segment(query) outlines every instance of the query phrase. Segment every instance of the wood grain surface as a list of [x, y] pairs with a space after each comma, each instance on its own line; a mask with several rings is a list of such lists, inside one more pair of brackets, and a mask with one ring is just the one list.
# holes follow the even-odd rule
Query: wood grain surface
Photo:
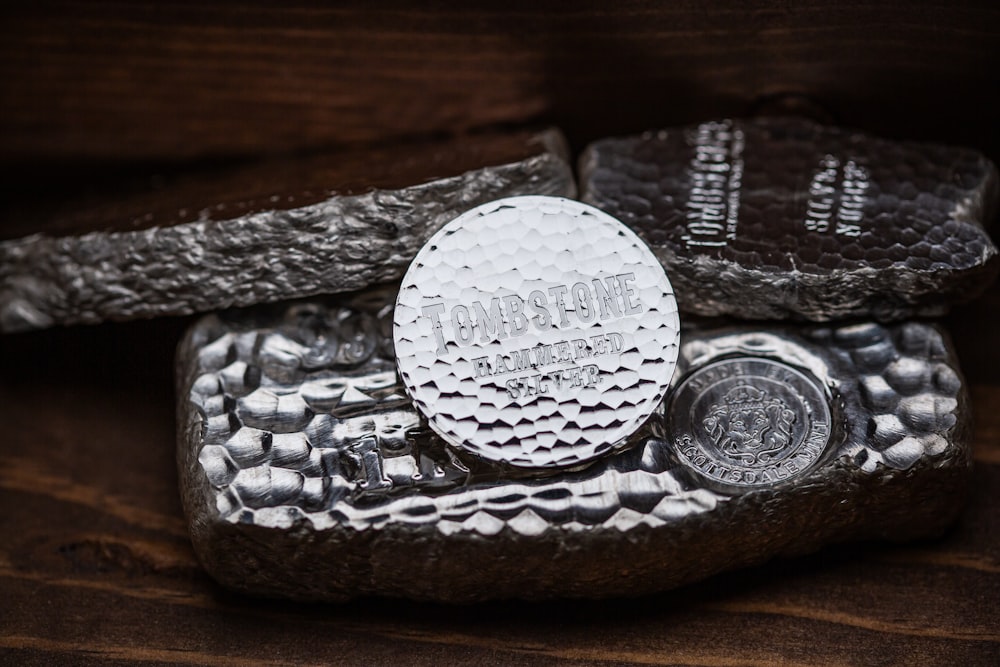
[[[1000, 59], [1000, 9], [995, 3], [774, 1], [566, 3], [510, 0], [469, 4], [387, 2], [370, 12], [367, 3], [98, 2], [7, 3], [0, 14], [0, 163], [7, 193], [26, 188], [60, 207], [72, 193], [96, 193], [93, 206], [109, 206], [122, 174], [145, 178], [287, 159], [349, 148], [450, 137], [473, 131], [551, 123], [564, 127], [577, 150], [593, 138], [725, 116], [791, 108], [892, 138], [933, 139], [972, 146], [1000, 158], [996, 88]], [[345, 605], [305, 605], [246, 598], [223, 591], [203, 574], [190, 547], [178, 497], [174, 439], [173, 352], [187, 319], [170, 319], [54, 330], [0, 337], [0, 421], [4, 434], [0, 482], [0, 665], [148, 664], [238, 666], [347, 664], [442, 665], [636, 664], [641, 665], [1000, 665], [1000, 354], [995, 343], [1000, 287], [948, 317], [978, 415], [971, 503], [954, 530], [941, 540], [905, 545], [851, 544], [722, 576], [675, 591], [632, 600], [454, 607], [371, 600]]]
[[993, 127], [1000, 51], [996, 48], [1000, 6], [992, 2], [769, 0], [562, 2], [554, 0], [479, 0], [471, 3], [353, 2], [232, 3], [174, 2], [36, 2], [5, 3], [0, 28], [0, 160], [136, 160], [250, 156], [534, 121], [560, 124], [576, 144], [597, 137], [754, 112], [785, 92], [804, 96], [832, 120], [896, 138], [929, 138], [976, 146], [997, 157], [1000, 141]]

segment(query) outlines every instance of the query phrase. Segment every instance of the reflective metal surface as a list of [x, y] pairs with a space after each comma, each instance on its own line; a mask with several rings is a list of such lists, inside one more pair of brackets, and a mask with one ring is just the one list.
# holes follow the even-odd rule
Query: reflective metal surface
[[291, 208], [282, 200], [275, 207], [229, 219], [206, 219], [165, 226], [150, 226], [144, 221], [128, 222], [127, 231], [100, 231], [56, 238], [40, 234], [0, 242], [0, 333], [71, 324], [189, 314], [306, 296], [356, 290], [401, 277], [413, 256], [434, 231], [470, 207], [503, 197], [529, 193], [574, 196], [574, 177], [562, 154], [563, 136], [553, 129], [538, 135], [536, 154], [513, 163], [490, 166], [398, 189], [362, 191], [358, 194], [333, 194], [318, 203]]
[[409, 395], [435, 432], [451, 445], [495, 461], [530, 468], [576, 465], [613, 450], [646, 421], [662, 400], [676, 364], [679, 328], [676, 302], [663, 268], [642, 241], [622, 224], [590, 206], [562, 198], [533, 196], [501, 199], [466, 212], [435, 234], [418, 254], [402, 282], [395, 309], [394, 338], [399, 373]]
[[943, 314], [952, 304], [976, 297], [996, 276], [1000, 258], [986, 229], [997, 211], [997, 167], [981, 152], [957, 147], [884, 140], [857, 132], [788, 117], [714, 121], [592, 143], [581, 156], [579, 174], [581, 199], [615, 216], [637, 232], [662, 261], [675, 288], [682, 311], [708, 316], [725, 315], [747, 318], [829, 321], [849, 317], [870, 317], [883, 321]]
[[745, 487], [769, 486], [807, 470], [820, 459], [830, 439], [833, 427], [828, 397], [817, 380], [785, 364], [764, 358], [740, 357], [727, 359], [701, 367], [684, 379], [670, 397], [668, 407], [670, 440], [678, 457], [708, 480], [724, 486]]
[[[825, 544], [852, 539], [910, 539], [938, 534], [954, 519], [964, 497], [971, 460], [967, 442], [969, 413], [954, 354], [938, 328], [925, 324], [782, 327], [686, 328], [675, 377], [683, 384], [668, 413], [658, 413], [629, 439], [627, 449], [573, 469], [531, 474], [462, 454], [436, 437], [412, 406], [395, 372], [391, 332], [393, 289], [344, 301], [328, 300], [205, 317], [188, 331], [178, 358], [180, 483], [196, 552], [211, 575], [227, 586], [251, 593], [306, 599], [341, 600], [368, 594], [451, 601], [497, 598], [594, 597], [649, 593], [778, 556], [809, 552]], [[730, 457], [756, 451], [757, 459], [740, 464], [760, 476], [738, 485], [715, 478], [674, 444], [681, 430], [699, 447]], [[729, 377], [765, 377], [768, 381], [741, 395], [739, 381], [726, 378], [713, 394], [683, 388], [721, 368], [737, 369]], [[816, 427], [829, 410], [831, 430], [821, 453], [812, 461]], [[730, 419], [727, 433], [756, 433], [766, 452], [752, 438], [716, 438], [712, 420]], [[763, 479], [769, 464], [805, 456], [800, 463]], [[759, 409], [768, 419], [769, 431], [750, 428]]]

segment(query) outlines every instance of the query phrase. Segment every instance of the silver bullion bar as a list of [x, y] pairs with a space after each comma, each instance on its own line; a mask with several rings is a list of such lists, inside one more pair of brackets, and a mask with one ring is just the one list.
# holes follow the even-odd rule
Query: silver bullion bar
[[716, 121], [593, 142], [581, 156], [579, 174], [581, 199], [611, 214], [635, 230], [661, 260], [675, 288], [681, 311], [707, 316], [730, 315], [743, 318], [827, 321], [849, 317], [868, 317], [883, 321], [944, 314], [951, 304], [974, 298], [993, 281], [1000, 266], [996, 248], [985, 228], [996, 214], [998, 183], [996, 166], [976, 150], [941, 145], [890, 141], [793, 117]]
[[[440, 227], [470, 207], [504, 197], [529, 194], [575, 195], [575, 184], [562, 133], [553, 129], [538, 133], [521, 133], [505, 137], [465, 137], [460, 146], [402, 148], [388, 156], [373, 149], [356, 168], [377, 173], [375, 180], [344, 184], [335, 181], [342, 176], [337, 154], [271, 167], [282, 173], [237, 172], [230, 178], [186, 190], [137, 199], [135, 220], [99, 211], [66, 230], [52, 232], [43, 226], [17, 238], [0, 238], [0, 334], [59, 325], [84, 324], [196, 313], [335, 292], [349, 292], [401, 277], [418, 249]], [[312, 164], [315, 194], [282, 197], [268, 190], [285, 170], [295, 174]], [[240, 194], [236, 201], [223, 201], [200, 210], [183, 198], [180, 211], [144, 213], [152, 204], [186, 195], [197, 199], [230, 194], [232, 188]], [[520, 156], [500, 163], [482, 162], [513, 152]]]
[[302, 302], [206, 316], [191, 328], [180, 345], [177, 365], [180, 485], [195, 548], [208, 573], [227, 587], [258, 595], [337, 601], [365, 595], [462, 602], [496, 598], [606, 597], [650, 593], [773, 558], [810, 552], [831, 543], [857, 539], [905, 540], [938, 534], [954, 520], [963, 503], [970, 467], [968, 404], [953, 350], [940, 328], [925, 323], [736, 327], [717, 329], [687, 327], [670, 396], [624, 451], [575, 468], [529, 472], [465, 457], [432, 434], [406, 397], [395, 369], [391, 333], [393, 288], [345, 298]]

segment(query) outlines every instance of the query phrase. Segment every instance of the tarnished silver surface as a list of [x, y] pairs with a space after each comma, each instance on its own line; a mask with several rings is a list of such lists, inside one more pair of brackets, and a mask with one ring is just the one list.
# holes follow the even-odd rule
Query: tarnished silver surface
[[[953, 520], [963, 500], [969, 472], [968, 407], [953, 351], [938, 328], [925, 324], [776, 327], [686, 330], [675, 379], [682, 389], [727, 363], [745, 371], [725, 377], [769, 377], [744, 394], [732, 380], [712, 396], [696, 390], [690, 404], [673, 403], [669, 414], [657, 413], [630, 441], [631, 448], [572, 470], [533, 475], [462, 456], [433, 434], [412, 407], [395, 372], [390, 328], [394, 288], [345, 300], [302, 303], [206, 317], [192, 327], [179, 348], [179, 477], [196, 553], [212, 576], [227, 586], [250, 593], [306, 599], [342, 600], [367, 594], [453, 601], [493, 598], [594, 597], [645, 594], [776, 557], [808, 552], [830, 542], [876, 538], [900, 540], [937, 534]], [[711, 419], [729, 418], [729, 433], [760, 436], [773, 460], [786, 460], [807, 448], [824, 446], [815, 459], [747, 484], [718, 484], [697, 457], [681, 454], [685, 433], [705, 448], [713, 442]], [[745, 426], [761, 409], [780, 444], [763, 429]], [[829, 414], [829, 436], [815, 426]], [[741, 445], [726, 451], [754, 450], [745, 436]]]
[[591, 144], [580, 158], [581, 198], [623, 221], [651, 246], [668, 271], [683, 312], [756, 318], [826, 321], [848, 317], [872, 317], [882, 321], [944, 313], [951, 304], [971, 299], [992, 282], [1000, 265], [996, 249], [984, 227], [997, 211], [997, 170], [989, 159], [974, 150], [930, 144], [892, 142], [795, 118], [716, 121], [629, 137], [604, 139]]
[[449, 444], [494, 461], [531, 468], [575, 465], [619, 448], [661, 402], [674, 371], [678, 347], [679, 320], [671, 287], [659, 262], [637, 236], [618, 221], [593, 207], [563, 198], [530, 196], [503, 199], [479, 206], [446, 225], [425, 244], [403, 279], [395, 306], [394, 341], [399, 374], [413, 403], [435, 432]]
[[558, 132], [551, 131], [539, 146], [539, 155], [515, 163], [488, 167], [410, 187], [349, 196], [333, 196], [317, 204], [289, 210], [272, 210], [223, 221], [202, 221], [137, 231], [99, 232], [56, 238], [40, 235], [0, 242], [0, 333], [67, 324], [179, 315], [324, 293], [351, 291], [388, 280], [398, 280], [423, 242], [441, 226], [469, 208], [502, 197], [523, 194], [574, 195], [573, 175], [562, 154], [548, 148], [563, 142]]

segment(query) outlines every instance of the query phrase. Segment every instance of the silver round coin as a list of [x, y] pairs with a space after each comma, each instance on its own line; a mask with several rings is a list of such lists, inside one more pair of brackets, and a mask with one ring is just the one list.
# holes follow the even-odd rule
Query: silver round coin
[[419, 252], [402, 281], [394, 313], [394, 341], [399, 373], [413, 401], [433, 430], [451, 445], [488, 459], [531, 468], [575, 465], [614, 450], [649, 417], [664, 398], [678, 355], [679, 325], [676, 302], [663, 268], [646, 245], [623, 224], [592, 206], [557, 197], [529, 196], [503, 199], [477, 207], [444, 226]]
[[801, 474], [815, 464], [825, 451], [832, 431], [831, 414], [826, 396], [818, 382], [800, 371], [780, 362], [762, 358], [733, 358], [710, 364], [696, 371], [683, 380], [671, 396], [668, 412], [670, 437], [681, 461], [705, 478], [720, 485], [744, 489], [769, 486]]

